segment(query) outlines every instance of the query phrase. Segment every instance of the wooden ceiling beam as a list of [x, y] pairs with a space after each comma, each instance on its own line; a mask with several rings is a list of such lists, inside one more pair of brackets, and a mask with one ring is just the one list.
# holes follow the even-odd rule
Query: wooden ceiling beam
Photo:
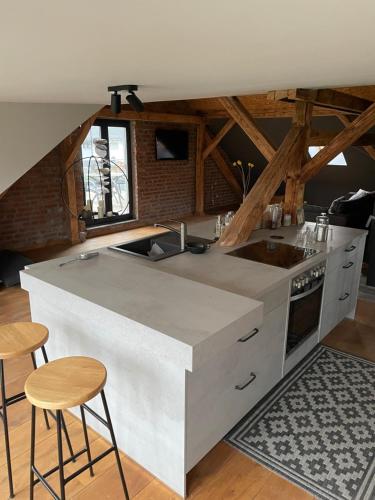
[[285, 213], [291, 214], [292, 223], [296, 225], [298, 210], [303, 207], [304, 198], [305, 184], [300, 179], [303, 164], [306, 163], [308, 156], [308, 138], [309, 138], [313, 104], [304, 102], [296, 102], [295, 111], [294, 123], [302, 128], [303, 132], [300, 139], [299, 146], [295, 148], [294, 155], [290, 158], [290, 162], [288, 167], [285, 190], [284, 205]]
[[11, 188], [7, 188], [6, 190], [1, 193], [0, 194], [0, 200], [4, 197], [9, 190]]
[[276, 91], [272, 91], [267, 94], [267, 98], [272, 101], [293, 102], [302, 101], [311, 103], [318, 106], [330, 109], [358, 114], [364, 111], [373, 104], [373, 101], [335, 90], [331, 89], [304, 89], [298, 88], [296, 89], [292, 89]]
[[[362, 147], [369, 156], [374, 160], [375, 160], [375, 141], [371, 142], [367, 141], [367, 144], [361, 144]], [[340, 114], [337, 115], [338, 118], [345, 127], [347, 127], [352, 121], [348, 116]], [[361, 140], [370, 135], [373, 135], [374, 139], [375, 138], [375, 134], [365, 134], [358, 140]], [[357, 144], [352, 144], [355, 145]]]
[[229, 119], [216, 135], [208, 144], [204, 150], [203, 153], [203, 159], [206, 159], [212, 151], [214, 149], [215, 149], [224, 137], [235, 124], [235, 122], [233, 119]]
[[[218, 146], [209, 153], [216, 164], [219, 170], [228, 183], [232, 190], [237, 195], [239, 199], [242, 198], [242, 189], [230, 166], [222, 153], [220, 148]], [[213, 140], [211, 136], [206, 127], [205, 136], [206, 144]]]
[[89, 132], [92, 125], [100, 112], [100, 111], [93, 115], [88, 119], [79, 127], [63, 141], [63, 146], [64, 156], [63, 160], [66, 165], [70, 164], [74, 161], [76, 157], [79, 152], [81, 146], [86, 137]]
[[303, 135], [303, 127], [293, 125], [279, 148], [260, 176], [240, 207], [236, 213], [232, 222], [225, 230], [218, 243], [223, 246], [232, 246], [247, 241], [263, 214], [264, 210], [274, 195], [286, 175], [291, 158], [295, 154], [296, 148], [300, 148], [301, 138]]
[[350, 146], [373, 126], [375, 125], [375, 103], [374, 103], [368, 108], [352, 122], [348, 124], [346, 128], [336, 135], [336, 137], [304, 165], [301, 180], [306, 182], [315, 175], [336, 156], [341, 152]]
[[237, 97], [221, 97], [219, 100], [221, 104], [231, 117], [242, 129], [258, 149], [269, 162], [275, 154], [276, 150], [257, 125], [251, 115]]
[[141, 112], [137, 112], [130, 110], [123, 110], [117, 114], [112, 113], [109, 107], [105, 106], [101, 111], [97, 118], [116, 119], [120, 120], [143, 121], [161, 122], [172, 123], [178, 123], [195, 124], [199, 125], [203, 121], [202, 117], [195, 114], [181, 114], [158, 112], [151, 112], [147, 111]]
[[74, 168], [70, 168], [80, 151], [81, 146], [86, 137], [89, 132], [92, 125], [97, 117], [99, 112], [95, 113], [62, 142], [61, 146], [62, 150], [62, 160], [64, 173], [66, 173], [65, 177], [66, 181], [67, 199], [70, 214], [69, 218], [70, 232], [70, 239], [73, 244], [79, 243], [79, 222], [76, 216], [78, 209], [77, 204], [76, 181]]
[[[336, 137], [337, 133], [318, 130], [312, 130], [309, 140], [309, 145], [316, 146], [325, 146], [330, 142]], [[351, 146], [375, 146], [375, 134], [364, 134], [355, 141]], [[345, 123], [349, 124], [350, 122], [349, 120]]]

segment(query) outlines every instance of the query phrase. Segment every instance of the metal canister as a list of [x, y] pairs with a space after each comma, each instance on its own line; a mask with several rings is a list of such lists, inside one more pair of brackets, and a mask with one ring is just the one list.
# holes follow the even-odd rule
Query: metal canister
[[326, 242], [328, 238], [329, 226], [329, 217], [324, 213], [320, 214], [322, 215], [316, 217], [316, 227], [315, 225], [316, 241], [319, 242]]
[[329, 226], [321, 224], [317, 224], [316, 233], [316, 241], [319, 242], [326, 242], [328, 238], [328, 232]]

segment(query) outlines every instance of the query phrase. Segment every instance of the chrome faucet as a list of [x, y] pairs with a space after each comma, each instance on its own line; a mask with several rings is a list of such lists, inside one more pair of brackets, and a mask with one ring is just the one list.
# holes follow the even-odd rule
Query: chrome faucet
[[162, 227], [176, 233], [180, 235], [180, 247], [181, 251], [185, 251], [185, 247], [187, 232], [187, 224], [183, 222], [175, 220], [170, 220], [170, 222], [174, 222], [180, 224], [180, 230], [177, 229], [171, 226], [159, 223], [155, 223], [153, 227]]

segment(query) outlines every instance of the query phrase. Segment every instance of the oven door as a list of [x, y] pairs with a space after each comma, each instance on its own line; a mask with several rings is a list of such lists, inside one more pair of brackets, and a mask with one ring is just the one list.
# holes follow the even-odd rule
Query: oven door
[[288, 328], [286, 352], [287, 356], [295, 348], [303, 342], [308, 336], [316, 331], [319, 326], [322, 296], [324, 278], [319, 283], [314, 285], [310, 290], [291, 297], [290, 302]]

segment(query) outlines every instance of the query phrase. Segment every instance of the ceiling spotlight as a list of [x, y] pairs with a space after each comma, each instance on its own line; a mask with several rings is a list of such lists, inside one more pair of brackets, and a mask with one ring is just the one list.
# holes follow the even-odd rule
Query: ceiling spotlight
[[127, 94], [126, 99], [128, 103], [133, 110], [137, 112], [141, 112], [144, 111], [144, 106], [141, 100], [137, 97], [133, 91], [130, 91], [128, 95]]
[[112, 95], [111, 93], [111, 109], [112, 113], [117, 114], [121, 112], [121, 94], [118, 94], [116, 90]]
[[111, 96], [111, 108], [112, 112], [116, 114], [120, 113], [121, 109], [121, 94], [117, 93], [124, 90], [128, 91], [128, 96], [127, 94], [126, 99], [132, 109], [137, 112], [141, 112], [144, 111], [144, 106], [142, 102], [135, 93], [138, 89], [138, 85], [132, 85], [129, 84], [125, 85], [114, 86], [108, 87], [108, 91], [113, 93]]

